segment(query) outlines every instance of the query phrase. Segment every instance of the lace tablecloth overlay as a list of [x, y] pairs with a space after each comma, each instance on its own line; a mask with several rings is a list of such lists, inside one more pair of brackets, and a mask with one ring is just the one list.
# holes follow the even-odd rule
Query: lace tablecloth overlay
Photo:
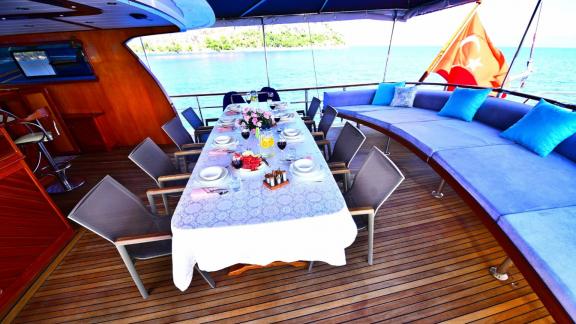
[[[292, 121], [279, 123], [272, 131], [276, 141], [279, 135], [278, 129], [291, 128], [300, 129], [303, 135], [301, 141], [289, 142], [283, 154], [275, 145], [271, 150], [275, 155], [266, 159], [270, 165], [257, 171], [237, 170], [231, 167], [231, 155], [215, 151], [214, 138], [221, 135], [228, 135], [236, 138], [237, 144], [225, 148], [240, 151], [248, 149], [259, 153], [258, 143], [253, 134], [247, 141], [241, 138], [239, 130], [219, 130], [215, 128], [210, 135], [172, 218], [173, 246], [173, 273], [175, 285], [184, 291], [191, 282], [193, 265], [197, 262], [201, 270], [214, 271], [238, 263], [266, 264], [275, 261], [320, 260], [335, 265], [345, 264], [344, 249], [354, 241], [356, 234], [356, 227], [346, 207], [344, 199], [324, 159], [313, 138], [300, 118], [296, 116]], [[295, 177], [288, 173], [290, 184], [274, 191], [263, 187], [264, 174], [276, 169], [289, 170], [290, 163], [281, 158], [287, 156], [294, 158], [310, 158], [320, 165], [323, 176], [321, 181]], [[220, 166], [228, 168], [228, 176], [212, 186], [230, 188], [235, 181], [237, 189], [222, 195], [212, 195], [208, 197], [192, 197], [191, 193], [196, 189], [205, 186], [199, 179], [198, 174], [204, 167]]]

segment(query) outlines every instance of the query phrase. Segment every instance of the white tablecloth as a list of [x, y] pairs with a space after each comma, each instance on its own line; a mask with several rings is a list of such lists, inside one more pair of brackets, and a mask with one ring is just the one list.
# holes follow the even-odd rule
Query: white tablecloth
[[[279, 128], [299, 128], [304, 135], [301, 142], [288, 143], [285, 153], [297, 157], [310, 157], [321, 165], [324, 176], [322, 181], [309, 181], [289, 175], [290, 184], [273, 192], [262, 185], [263, 175], [271, 169], [289, 170], [289, 163], [281, 160], [280, 150], [273, 146], [274, 156], [267, 159], [271, 166], [255, 172], [239, 171], [229, 167], [230, 176], [218, 186], [227, 187], [233, 182], [241, 183], [239, 191], [231, 191], [225, 195], [199, 198], [190, 197], [194, 189], [204, 186], [198, 180], [198, 173], [205, 167], [214, 165], [229, 166], [231, 159], [229, 154], [214, 154], [209, 152], [214, 149], [213, 140], [218, 135], [229, 135], [235, 137], [243, 148], [258, 151], [254, 135], [247, 141], [241, 138], [238, 130], [222, 132], [215, 129], [210, 136], [172, 218], [172, 235], [173, 281], [180, 290], [187, 289], [192, 279], [194, 264], [204, 271], [216, 271], [238, 263], [266, 265], [274, 261], [291, 262], [301, 260], [323, 261], [333, 265], [342, 265], [346, 263], [345, 250], [355, 239], [357, 230], [338, 187], [313, 139], [300, 118], [296, 117], [292, 122], [280, 123]], [[278, 133], [274, 127], [273, 132], [277, 139]]]

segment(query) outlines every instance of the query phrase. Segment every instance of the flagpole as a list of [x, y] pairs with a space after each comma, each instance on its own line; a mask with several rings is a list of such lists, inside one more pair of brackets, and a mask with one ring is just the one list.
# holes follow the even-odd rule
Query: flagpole
[[420, 78], [418, 82], [423, 82], [428, 76], [431, 71], [436, 68], [439, 62], [443, 57], [447, 49], [452, 46], [457, 37], [461, 34], [464, 28], [470, 21], [481, 3], [481, 0], [478, 0], [475, 7], [471, 11], [456, 31], [434, 59], [430, 65], [423, 74]]

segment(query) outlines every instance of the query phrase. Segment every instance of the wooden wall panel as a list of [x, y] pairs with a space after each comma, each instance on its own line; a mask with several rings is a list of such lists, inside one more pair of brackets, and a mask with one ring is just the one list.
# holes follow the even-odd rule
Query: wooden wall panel
[[24, 161], [23, 156], [12, 143], [4, 129], [0, 127], [0, 142], [3, 143], [0, 153], [0, 225], [0, 280], [0, 317], [16, 301], [19, 296], [71, 238], [74, 232], [71, 226], [36, 179]]
[[[27, 44], [34, 44], [75, 39], [83, 44], [85, 52], [97, 76], [97, 80], [60, 83], [49, 83], [33, 86], [46, 88], [61, 114], [78, 113], [94, 113], [103, 112], [114, 137], [114, 141], [120, 146], [132, 146], [149, 136], [159, 144], [168, 144], [172, 142], [161, 130], [160, 126], [176, 115], [168, 97], [162, 87], [150, 72], [126, 46], [125, 42], [133, 37], [177, 31], [174, 27], [157, 27], [155, 28], [141, 28], [60, 33], [37, 34], [0, 37], [0, 45]], [[32, 86], [18, 86], [24, 88]]]

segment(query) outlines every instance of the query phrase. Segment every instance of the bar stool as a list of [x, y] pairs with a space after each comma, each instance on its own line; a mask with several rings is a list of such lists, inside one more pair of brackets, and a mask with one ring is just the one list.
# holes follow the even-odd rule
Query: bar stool
[[[38, 171], [43, 154], [49, 165], [50, 173], [56, 176], [57, 181], [46, 188], [46, 191], [51, 194], [62, 193], [70, 191], [82, 186], [85, 182], [83, 179], [69, 178], [66, 174], [66, 170], [70, 168], [70, 160], [63, 161], [58, 163], [52, 156], [44, 144], [54, 140], [52, 132], [46, 130], [38, 119], [49, 117], [47, 112], [44, 108], [40, 108], [30, 115], [21, 119], [9, 112], [0, 109], [2, 114], [14, 118], [9, 124], [15, 123], [23, 126], [30, 132], [13, 140], [15, 144], [21, 146], [31, 144], [36, 144], [40, 151], [37, 164], [32, 172]], [[60, 135], [56, 126], [54, 121], [54, 128], [56, 131], [56, 135]]]

